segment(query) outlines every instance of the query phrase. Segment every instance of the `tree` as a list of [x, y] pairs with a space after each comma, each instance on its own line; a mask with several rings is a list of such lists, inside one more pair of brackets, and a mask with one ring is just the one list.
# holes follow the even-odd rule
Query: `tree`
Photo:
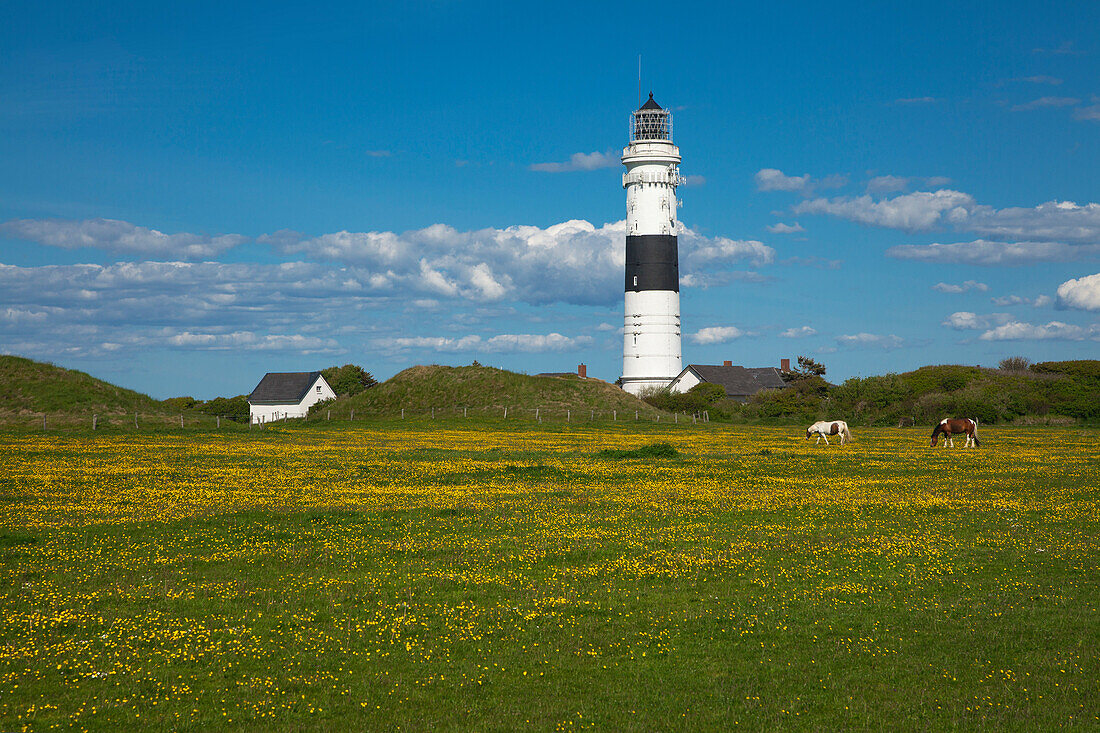
[[374, 386], [378, 383], [371, 374], [358, 365], [346, 364], [338, 367], [334, 366], [322, 370], [321, 374], [329, 385], [338, 396], [351, 396]]
[[797, 367], [789, 372], [784, 372], [782, 376], [785, 381], [790, 382], [795, 382], [800, 381], [814, 377], [823, 377], [826, 372], [826, 367], [822, 364], [808, 357], [799, 355], [797, 358]]

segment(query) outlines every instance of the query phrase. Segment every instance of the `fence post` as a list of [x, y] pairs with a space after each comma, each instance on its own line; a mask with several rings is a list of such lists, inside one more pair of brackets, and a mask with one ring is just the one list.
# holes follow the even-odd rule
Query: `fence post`
[[180, 424], [181, 430], [184, 426], [184, 418], [182, 414], [180, 414]]
[[697, 420], [697, 415], [696, 413], [692, 413], [692, 420], [693, 424], [696, 424]]
[[46, 424], [46, 415], [44, 412], [42, 420], [43, 422], [43, 430], [46, 430], [47, 425]]
[[434, 405], [431, 409], [431, 417], [434, 421], [435, 415], [435, 410]]
[[405, 410], [403, 407], [401, 410], [401, 419], [404, 420], [405, 418]]
[[613, 421], [617, 421], [617, 410], [613, 410]]
[[658, 413], [656, 418], [656, 422], [659, 423], [661, 415]]
[[217, 423], [217, 428], [221, 429], [220, 428], [220, 415], [218, 415], [217, 417], [216, 415]]
[[327, 418], [326, 418], [329, 422], [331, 419], [331, 409], [328, 409], [327, 412]]
[[541, 421], [540, 418], [540, 411], [539, 413], [540, 408], [536, 408], [536, 416], [535, 414], [536, 419]]
[[135, 412], [134, 421], [135, 429], [139, 429], [138, 420], [138, 414], [139, 413]]
[[678, 412], [676, 413], [674, 413], [674, 423], [677, 424], [678, 424]]
[[464, 418], [468, 417], [467, 416], [467, 407], [464, 407]]
[[353, 407], [350, 411], [350, 420], [354, 420], [354, 410]]
[[705, 421], [709, 423], [709, 411], [704, 411], [704, 415]]
[[565, 421], [569, 423], [569, 417], [572, 410], [566, 410], [565, 413]]
[[637, 421], [639, 418], [638, 410], [636, 410], [635, 413], [635, 420]]
[[505, 406], [504, 409], [504, 414], [503, 416], [506, 420], [508, 410], [507, 406]]
[[595, 409], [591, 410], [590, 419], [590, 421], [594, 421], [594, 410]]
[[97, 415], [93, 414], [92, 427], [93, 431], [96, 430], [97, 426]]

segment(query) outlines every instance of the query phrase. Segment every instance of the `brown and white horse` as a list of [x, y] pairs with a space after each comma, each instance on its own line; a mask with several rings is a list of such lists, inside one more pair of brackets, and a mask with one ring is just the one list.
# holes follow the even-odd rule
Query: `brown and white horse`
[[945, 418], [934, 428], [931, 438], [931, 446], [936, 447], [939, 435], [943, 433], [944, 437], [943, 446], [953, 445], [952, 435], [957, 434], [966, 434], [966, 447], [970, 447], [972, 443], [974, 447], [980, 446], [977, 434], [977, 421], [969, 418]]
[[806, 440], [816, 433], [818, 438], [814, 445], [817, 445], [823, 437], [829, 446], [828, 435], [839, 435], [841, 445], [852, 440], [850, 431], [846, 422], [834, 420], [835, 421], [820, 421], [813, 424], [806, 429]]

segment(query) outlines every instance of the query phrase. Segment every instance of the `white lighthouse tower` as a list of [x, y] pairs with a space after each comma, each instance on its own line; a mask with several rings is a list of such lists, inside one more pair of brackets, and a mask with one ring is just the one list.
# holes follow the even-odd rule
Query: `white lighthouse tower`
[[624, 390], [637, 395], [645, 387], [666, 387], [681, 371], [681, 340], [677, 236], [678, 229], [676, 188], [682, 181], [678, 169], [681, 160], [678, 148], [672, 142], [672, 114], [655, 102], [651, 92], [647, 101], [631, 115], [630, 142], [623, 152], [622, 161], [627, 169], [623, 176], [623, 186], [627, 192], [625, 304], [623, 370], [620, 382]]

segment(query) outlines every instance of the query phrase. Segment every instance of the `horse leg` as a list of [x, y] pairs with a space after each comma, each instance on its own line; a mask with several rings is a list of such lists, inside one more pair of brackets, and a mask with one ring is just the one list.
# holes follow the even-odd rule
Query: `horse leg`
[[829, 445], [828, 437], [827, 435], [823, 433], [822, 436], [824, 439], [827, 446]]

